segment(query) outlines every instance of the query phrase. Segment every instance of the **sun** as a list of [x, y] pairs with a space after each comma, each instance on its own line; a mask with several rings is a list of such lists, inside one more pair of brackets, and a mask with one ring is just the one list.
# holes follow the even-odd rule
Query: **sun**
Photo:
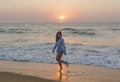
[[64, 18], [64, 15], [63, 15], [59, 16], [59, 18], [60, 20], [64, 20], [65, 16]]

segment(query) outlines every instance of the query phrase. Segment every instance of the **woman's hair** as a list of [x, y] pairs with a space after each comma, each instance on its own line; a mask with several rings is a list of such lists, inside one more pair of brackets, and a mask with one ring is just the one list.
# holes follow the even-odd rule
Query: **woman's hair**
[[[56, 34], [56, 42], [62, 37], [62, 32], [60, 31], [59, 30]], [[59, 37], [58, 38], [59, 33], [61, 36]]]

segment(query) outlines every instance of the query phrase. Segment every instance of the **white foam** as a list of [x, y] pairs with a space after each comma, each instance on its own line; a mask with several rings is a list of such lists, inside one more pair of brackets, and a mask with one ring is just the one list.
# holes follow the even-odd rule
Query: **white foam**
[[[62, 59], [69, 62], [69, 63], [76, 64], [86, 64], [93, 65], [104, 66], [114, 68], [120, 68], [120, 47], [111, 47], [95, 46], [89, 46], [81, 45], [71, 44], [67, 44], [67, 55], [62, 57]], [[28, 46], [19, 47], [13, 46], [4, 47], [0, 47], [0, 59], [3, 60], [21, 61], [35, 62], [50, 63], [57, 63], [57, 61], [55, 59], [56, 55], [52, 53], [52, 49], [54, 45], [55, 44], [51, 44], [49, 43], [47, 44], [39, 44]]]

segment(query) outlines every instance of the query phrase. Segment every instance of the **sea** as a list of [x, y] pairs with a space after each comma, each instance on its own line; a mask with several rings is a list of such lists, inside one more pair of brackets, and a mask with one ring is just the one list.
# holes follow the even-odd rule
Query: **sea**
[[57, 63], [56, 58], [56, 51], [53, 55], [52, 50], [55, 44], [55, 36], [57, 31], [61, 31], [63, 34], [63, 38], [64, 38], [67, 51], [67, 55], [63, 55], [62, 59], [66, 61], [71, 64], [81, 64], [90, 65], [101, 66], [120, 69], [120, 23], [118, 22], [103, 22], [99, 23], [0, 23], [0, 60], [10, 61], [25, 62], [38, 62], [43, 63], [56, 64]]

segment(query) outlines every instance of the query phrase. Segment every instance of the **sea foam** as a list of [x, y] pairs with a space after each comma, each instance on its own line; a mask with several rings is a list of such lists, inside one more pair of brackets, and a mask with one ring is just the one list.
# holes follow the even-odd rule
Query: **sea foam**
[[[67, 55], [63, 55], [62, 59], [72, 64], [84, 64], [93, 65], [109, 67], [114, 68], [120, 68], [120, 47], [115, 47], [99, 46], [90, 46], [74, 44], [66, 44], [67, 50]], [[26, 46], [20, 46], [22, 47], [14, 46], [8, 46], [0, 47], [0, 59], [3, 60], [17, 61], [32, 62], [50, 63], [57, 63], [56, 58], [56, 53], [53, 54], [52, 51], [52, 47], [53, 49], [54, 44], [50, 43], [47, 43], [43, 44], [38, 44]]]

